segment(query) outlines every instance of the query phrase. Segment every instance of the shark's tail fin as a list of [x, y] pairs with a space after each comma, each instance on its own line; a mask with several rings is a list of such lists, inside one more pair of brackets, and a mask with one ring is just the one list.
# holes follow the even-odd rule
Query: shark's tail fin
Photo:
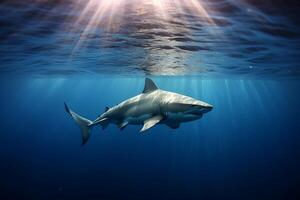
[[85, 118], [81, 116], [74, 112], [70, 109], [69, 108], [66, 103], [64, 103], [66, 112], [69, 113], [74, 120], [79, 126], [81, 130], [82, 138], [82, 145], [84, 145], [88, 140], [90, 136], [90, 129], [89, 125], [93, 124], [92, 123], [92, 121]]

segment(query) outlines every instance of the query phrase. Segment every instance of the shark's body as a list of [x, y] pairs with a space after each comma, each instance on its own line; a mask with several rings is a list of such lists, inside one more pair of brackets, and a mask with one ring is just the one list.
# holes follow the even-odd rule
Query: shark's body
[[103, 114], [93, 121], [87, 119], [77, 114], [68, 108], [69, 107], [65, 104], [66, 111], [70, 114], [80, 127], [82, 132], [82, 144], [86, 143], [90, 135], [90, 128], [97, 125], [101, 125], [104, 130], [110, 122], [116, 124], [123, 130], [128, 124], [143, 125], [142, 131], [144, 131], [159, 123], [164, 124], [174, 129], [178, 128], [182, 122], [192, 121], [201, 118], [203, 114], [210, 111], [213, 107], [213, 106], [207, 103], [194, 99], [190, 97], [175, 93], [162, 90], [157, 87], [151, 79], [147, 78], [145, 80], [145, 86], [143, 92], [136, 96], [126, 100], [111, 108], [106, 108]]

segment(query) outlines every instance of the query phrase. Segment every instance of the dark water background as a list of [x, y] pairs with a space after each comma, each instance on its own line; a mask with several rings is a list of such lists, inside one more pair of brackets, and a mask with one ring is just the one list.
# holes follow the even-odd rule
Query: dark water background
[[[0, 162], [0, 199], [238, 199], [298, 199], [300, 180], [300, 107], [299, 28], [300, 22], [298, 1], [223, 0], [203, 1], [209, 8], [209, 14], [214, 23], [186, 8], [180, 11], [168, 7], [169, 18], [163, 18], [147, 3], [134, 4], [129, 0], [124, 13], [115, 13], [114, 23], [109, 24], [105, 15], [104, 20], [87, 28], [87, 24], [92, 17], [87, 14], [82, 20], [77, 21], [84, 7], [84, 1], [37, 1], [13, 1], [1, 1], [0, 8]], [[64, 111], [63, 102], [67, 102], [71, 108], [89, 119], [94, 119], [104, 111], [105, 106], [112, 106], [142, 91], [145, 76], [150, 77], [163, 89], [188, 95], [214, 105], [214, 109], [200, 120], [183, 124], [176, 131], [163, 125], [156, 126], [143, 135], [139, 133], [141, 126], [128, 126], [122, 131], [112, 124], [105, 130], [95, 127], [87, 144], [82, 147], [79, 129]]]

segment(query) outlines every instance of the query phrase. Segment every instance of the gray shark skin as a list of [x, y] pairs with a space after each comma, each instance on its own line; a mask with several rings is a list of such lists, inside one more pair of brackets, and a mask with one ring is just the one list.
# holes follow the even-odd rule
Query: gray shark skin
[[101, 125], [104, 130], [110, 123], [116, 124], [122, 131], [128, 124], [139, 125], [144, 125], [140, 131], [141, 133], [157, 124], [164, 124], [173, 129], [179, 128], [180, 123], [196, 120], [201, 118], [203, 114], [212, 110], [213, 106], [205, 102], [183, 95], [159, 89], [151, 79], [146, 78], [143, 92], [140, 94], [124, 101], [117, 105], [111, 108], [106, 107], [105, 112], [93, 121], [85, 118], [72, 111], [65, 102], [65, 109], [79, 126], [82, 133], [82, 145], [84, 145], [88, 140], [90, 136], [90, 132], [91, 128], [97, 125]]

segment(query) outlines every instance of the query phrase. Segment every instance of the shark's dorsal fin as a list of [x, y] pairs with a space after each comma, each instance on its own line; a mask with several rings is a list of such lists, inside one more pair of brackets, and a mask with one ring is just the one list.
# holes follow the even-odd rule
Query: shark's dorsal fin
[[153, 81], [149, 78], [145, 78], [145, 84], [144, 88], [143, 93], [151, 92], [158, 89], [158, 88]]

